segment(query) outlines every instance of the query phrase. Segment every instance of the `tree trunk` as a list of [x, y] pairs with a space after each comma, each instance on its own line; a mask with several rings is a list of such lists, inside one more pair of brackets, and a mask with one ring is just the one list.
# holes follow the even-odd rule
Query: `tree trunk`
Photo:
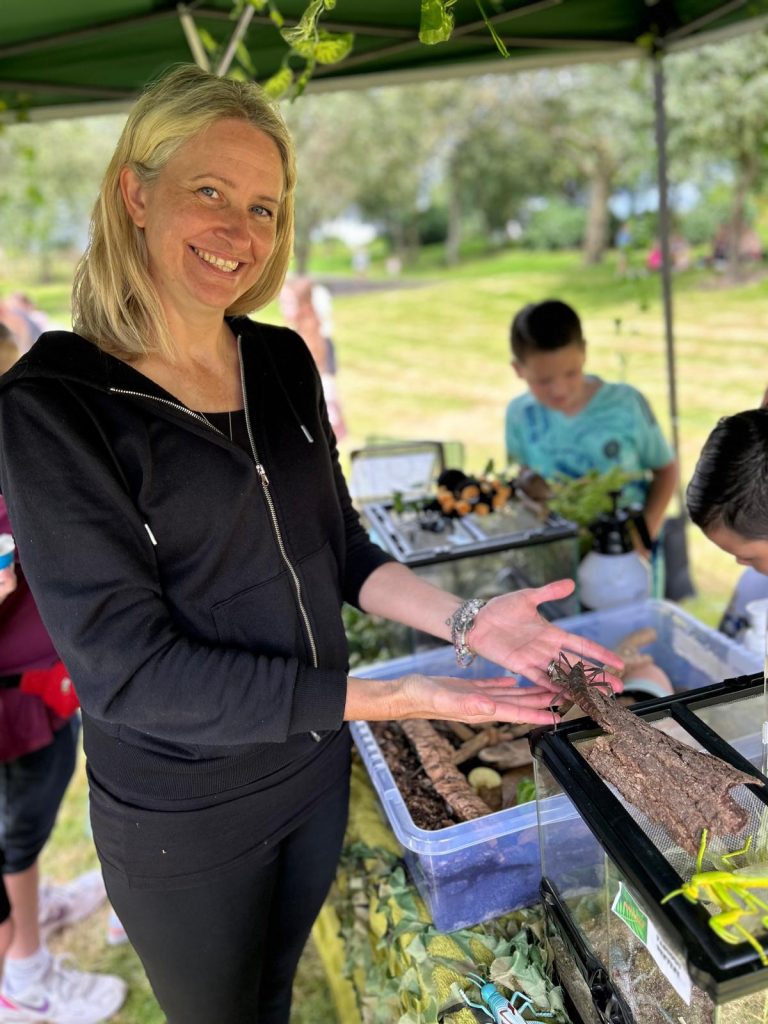
[[308, 234], [297, 231], [295, 235], [294, 246], [294, 251], [297, 273], [301, 276], [305, 276], [308, 272], [309, 257], [311, 248], [311, 242]]
[[601, 168], [597, 168], [590, 182], [589, 201], [583, 254], [585, 263], [591, 265], [599, 263], [602, 259], [608, 240], [608, 228], [609, 220], [608, 201], [610, 197], [611, 185], [611, 177]]
[[448, 227], [445, 245], [445, 261], [448, 266], [458, 265], [462, 230], [462, 211], [458, 186], [453, 182], [449, 180], [448, 215]]
[[40, 251], [38, 269], [38, 283], [43, 284], [48, 284], [52, 282], [54, 277], [53, 272], [53, 260], [51, 251], [43, 246]]
[[754, 173], [751, 159], [745, 158], [742, 163], [733, 196], [727, 234], [728, 240], [728, 262], [727, 275], [730, 280], [737, 281], [741, 278], [742, 260], [742, 240], [746, 224], [746, 207], [749, 191], [754, 177]]

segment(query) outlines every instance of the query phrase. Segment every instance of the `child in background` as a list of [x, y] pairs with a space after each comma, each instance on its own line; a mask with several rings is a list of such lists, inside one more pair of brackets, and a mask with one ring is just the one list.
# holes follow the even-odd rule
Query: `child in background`
[[603, 473], [618, 467], [628, 473], [645, 473], [649, 479], [628, 484], [623, 493], [624, 502], [641, 504], [651, 538], [657, 538], [677, 480], [677, 463], [644, 396], [631, 385], [605, 382], [597, 376], [585, 375], [586, 343], [578, 314], [564, 302], [552, 299], [525, 306], [514, 318], [511, 329], [512, 364], [518, 376], [528, 384], [528, 392], [513, 399], [506, 410], [505, 435], [507, 458], [550, 479], [560, 474], [578, 479], [593, 469]]
[[721, 419], [706, 440], [686, 492], [686, 503], [691, 519], [715, 545], [734, 557], [738, 565], [750, 567], [763, 576], [768, 576], [768, 409], [760, 408], [746, 411]]

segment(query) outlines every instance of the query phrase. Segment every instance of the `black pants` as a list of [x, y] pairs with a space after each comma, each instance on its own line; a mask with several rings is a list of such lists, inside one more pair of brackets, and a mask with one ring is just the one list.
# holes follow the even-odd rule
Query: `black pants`
[[131, 888], [125, 876], [104, 863], [103, 869], [109, 897], [143, 963], [155, 995], [170, 1024], [288, 1024], [293, 976], [306, 940], [334, 877], [346, 824], [348, 801], [348, 780], [332, 789], [308, 820], [264, 852], [198, 885], [166, 891]]

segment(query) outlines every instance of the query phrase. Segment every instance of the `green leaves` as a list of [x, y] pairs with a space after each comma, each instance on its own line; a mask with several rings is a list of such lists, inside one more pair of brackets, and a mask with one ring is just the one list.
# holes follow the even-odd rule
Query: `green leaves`
[[324, 31], [320, 31], [316, 42], [314, 46], [313, 55], [316, 61], [321, 64], [331, 64], [341, 61], [351, 52], [354, 42], [354, 37], [352, 33], [332, 33]]
[[326, 10], [332, 10], [335, 6], [335, 0], [310, 0], [307, 7], [296, 25], [289, 28], [282, 29], [281, 33], [284, 39], [293, 47], [298, 43], [309, 41], [316, 37], [319, 17]]
[[551, 510], [583, 527], [589, 527], [600, 514], [611, 509], [611, 492], [622, 489], [630, 482], [640, 478], [641, 474], [632, 474], [625, 471], [620, 467], [615, 467], [604, 473], [594, 470], [577, 479], [562, 476], [550, 482], [555, 496], [548, 502]]
[[263, 83], [263, 90], [273, 99], [280, 99], [287, 94], [294, 82], [294, 75], [291, 69], [284, 65], [280, 70]]
[[457, 0], [421, 0], [419, 41], [427, 45], [432, 45], [448, 41], [452, 34], [454, 27], [454, 18], [450, 10], [455, 4]]
[[[419, 41], [427, 45], [431, 45], [446, 42], [451, 38], [455, 26], [454, 17], [451, 11], [457, 0], [421, 0]], [[510, 55], [505, 45], [485, 11], [481, 0], [475, 0], [479, 12], [501, 55], [507, 59]], [[491, 0], [494, 6], [498, 6], [495, 0]]]
[[[319, 28], [321, 16], [336, 7], [336, 0], [307, 0], [305, 9], [295, 25], [286, 26], [277, 0], [233, 0], [232, 16], [237, 19], [249, 6], [259, 13], [269, 10], [269, 17], [289, 48], [282, 62], [282, 67], [262, 84], [269, 97], [279, 99], [291, 94], [294, 99], [303, 92], [318, 65], [333, 65], [349, 57], [354, 45], [354, 35], [349, 32], [335, 32]], [[453, 34], [455, 23], [452, 9], [458, 0], [420, 0], [419, 40], [426, 45], [447, 42]], [[239, 43], [235, 57], [237, 65], [230, 73], [231, 78], [258, 77], [258, 72], [244, 43]], [[507, 58], [509, 54], [491, 19], [487, 15], [481, 0], [475, 0], [478, 9], [500, 53]], [[201, 41], [214, 63], [224, 48], [208, 32], [199, 29]], [[499, 9], [498, 0], [487, 0], [494, 8]]]

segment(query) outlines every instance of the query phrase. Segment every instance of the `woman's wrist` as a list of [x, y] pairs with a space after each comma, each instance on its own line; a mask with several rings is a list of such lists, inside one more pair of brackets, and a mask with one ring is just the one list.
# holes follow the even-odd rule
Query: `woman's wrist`
[[459, 667], [466, 668], [471, 664], [475, 657], [475, 652], [472, 648], [470, 635], [474, 629], [477, 617], [482, 608], [486, 605], [486, 601], [479, 598], [471, 598], [461, 603], [446, 621], [446, 625], [450, 628], [451, 640]]
[[401, 679], [377, 680], [349, 676], [347, 682], [347, 694], [344, 713], [344, 721], [360, 720], [383, 721], [404, 717], [401, 710], [404, 703], [402, 694]]

